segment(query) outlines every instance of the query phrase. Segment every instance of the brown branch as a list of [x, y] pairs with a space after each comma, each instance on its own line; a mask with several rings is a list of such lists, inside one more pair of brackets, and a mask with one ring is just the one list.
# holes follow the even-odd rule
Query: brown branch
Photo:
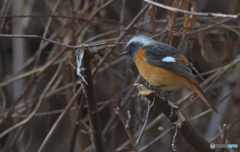
[[[49, 17], [65, 19], [71, 19], [71, 21], [73, 17], [71, 16], [58, 15], [46, 14], [31, 14], [27, 15], [6, 15], [0, 16], [0, 18], [28, 18], [26, 17], [31, 18], [36, 18]], [[119, 22], [118, 20], [105, 18], [97, 18], [95, 17], [91, 20], [88, 19], [90, 18], [76, 17], [75, 16], [75, 20], [79, 20], [86, 21], [90, 22], [91, 21], [101, 22], [111, 24], [117, 24], [122, 26], [126, 26], [129, 25], [123, 22]], [[150, 33], [151, 33], [153, 32], [146, 29], [136, 26], [132, 28], [142, 31], [144, 31]], [[119, 31], [119, 30], [120, 29], [116, 30]]]
[[216, 26], [224, 23], [229, 21], [233, 19], [234, 18], [227, 18], [223, 20], [215, 23], [202, 28], [201, 28], [191, 31], [186, 32], [186, 35], [188, 35], [201, 32], [207, 30], [208, 30]]
[[[201, 86], [205, 86], [210, 83], [214, 80], [216, 80], [216, 77], [223, 74], [225, 71], [234, 66], [238, 63], [240, 62], [240, 56], [237, 56], [232, 62], [225, 66], [220, 69], [213, 74], [201, 84]], [[194, 92], [191, 92], [176, 102], [177, 105], [181, 104], [186, 101], [192, 96], [193, 96]], [[149, 126], [147, 126], [146, 131], [149, 130], [150, 127], [157, 124], [162, 118], [163, 115], [161, 113], [161, 115], [149, 124]], [[237, 84], [225, 97], [219, 100], [219, 104], [225, 100], [225, 98], [229, 97], [238, 86]], [[212, 111], [209, 109], [207, 110], [200, 114], [191, 118], [190, 120], [194, 120]], [[127, 141], [126, 142], [121, 145], [121, 146], [117, 148], [117, 152], [118, 151], [122, 149], [128, 145], [131, 142]], [[137, 134], [133, 137], [136, 138], [138, 137], [140, 133]]]
[[84, 97], [83, 95], [80, 103], [79, 108], [75, 109], [77, 110], [77, 116], [73, 131], [72, 136], [70, 147], [70, 152], [74, 152], [75, 143], [76, 143], [75, 141], [77, 137], [79, 129], [80, 122], [84, 108], [84, 102], [85, 104]]
[[104, 42], [100, 43], [86, 44], [80, 46], [78, 45], [69, 45], [65, 44], [55, 41], [45, 38], [42, 37], [38, 35], [23, 35], [7, 34], [0, 34], [0, 37], [16, 38], [35, 38], [43, 40], [57, 45], [72, 49], [85, 48], [97, 46], [112, 44], [127, 44], [124, 42]]
[[[83, 109], [83, 105], [84, 101], [82, 98], [81, 102], [80, 107], [78, 107], [78, 103], [76, 99], [75, 103], [75, 107], [77, 111], [77, 118], [76, 118], [74, 127], [71, 141], [70, 148], [70, 152], [72, 152], [74, 151], [75, 143], [77, 138], [79, 125], [80, 124], [79, 122], [81, 118]], [[71, 56], [72, 54], [72, 60], [71, 64], [74, 66], [71, 66], [72, 70], [72, 75], [73, 89], [73, 93], [76, 93], [77, 89], [77, 85], [76, 80], [77, 80], [76, 73], [76, 67], [75, 69], [76, 64], [76, 60], [75, 49], [72, 49]], [[70, 43], [75, 44], [76, 44], [76, 34], [75, 36], [76, 28], [76, 21], [75, 8], [76, 0], [73, 0], [72, 3], [73, 3], [72, 6], [72, 42]], [[75, 115], [71, 115], [72, 119], [72, 121]], [[79, 152], [79, 149], [78, 150]]]
[[82, 73], [85, 77], [87, 83], [88, 84], [84, 83], [84, 93], [86, 97], [86, 101], [88, 106], [87, 108], [90, 121], [91, 131], [91, 140], [95, 147], [95, 151], [98, 152], [104, 152], [104, 146], [102, 136], [102, 132], [100, 119], [97, 104], [97, 100], [95, 87], [93, 81], [93, 77], [91, 71], [91, 66], [90, 62], [91, 58], [91, 55], [88, 49], [85, 49], [82, 63], [83, 63], [84, 72], [83, 70]]
[[178, 125], [178, 129], [181, 134], [185, 139], [196, 151], [205, 152], [212, 152], [215, 150], [211, 149], [210, 150], [210, 145], [206, 139], [200, 134], [196, 128], [191, 125], [191, 124], [182, 113], [178, 110], [178, 114], [173, 114], [174, 108], [175, 108], [169, 101], [167, 102], [159, 97], [160, 96], [153, 95], [155, 94], [151, 91], [146, 89], [143, 85], [139, 85], [138, 87], [139, 89], [139, 93], [147, 98], [151, 101], [153, 101], [155, 97], [155, 101], [154, 103], [156, 107], [160, 109], [164, 115], [168, 118], [169, 121], [175, 124], [177, 123]]
[[115, 112], [119, 117], [121, 121], [123, 124], [125, 130], [127, 134], [133, 148], [135, 152], [138, 152], [138, 150], [137, 146], [134, 141], [133, 137], [130, 130], [129, 121], [131, 120], [128, 120], [126, 121], [122, 113], [119, 108], [118, 106], [115, 110]]

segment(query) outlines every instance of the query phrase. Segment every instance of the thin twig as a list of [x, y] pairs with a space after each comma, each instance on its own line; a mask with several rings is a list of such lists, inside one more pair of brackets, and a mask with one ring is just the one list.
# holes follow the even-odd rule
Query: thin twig
[[[115, 113], [109, 120], [107, 124], [106, 124], [104, 129], [103, 132], [103, 136], [106, 136], [112, 126], [113, 122], [116, 120], [117, 116]], [[129, 99], [133, 93], [135, 89], [133, 86], [126, 94], [124, 98], [122, 100], [120, 106], [120, 108], [124, 109], [126, 105], [126, 104], [129, 100]], [[134, 82], [134, 84], [139, 82], [141, 78], [141, 75], [139, 75]]]
[[154, 104], [155, 100], [155, 98], [154, 96], [152, 103], [149, 101], [148, 104], [147, 115], [146, 113], [144, 124], [141, 131], [140, 130], [140, 134], [138, 138], [137, 139], [136, 144], [139, 145], [141, 144], [141, 140], [140, 142], [141, 139], [147, 124], [148, 119], [149, 115], [151, 109]]
[[[227, 125], [226, 129], [227, 131], [237, 124], [240, 123], [240, 117], [238, 117], [238, 118]], [[217, 134], [210, 140], [209, 141], [209, 142], [213, 142], [219, 138], [217, 137], [219, 137], [223, 134], [223, 130], [221, 131]]]
[[[123, 124], [125, 130], [127, 134], [131, 144], [134, 150], [134, 151], [138, 152], [138, 150], [137, 146], [134, 141], [133, 137], [129, 128], [130, 127], [128, 123], [126, 123], [126, 121], [122, 113], [119, 109], [119, 108], [118, 106], [115, 110], [115, 112], [119, 117], [121, 121]], [[130, 121], [129, 119], [128, 122]]]
[[72, 136], [70, 147], [70, 152], [74, 152], [74, 149], [76, 141], [75, 141], [77, 137], [79, 129], [80, 122], [80, 118], [81, 119], [84, 107], [84, 102], [85, 104], [84, 97], [83, 95], [78, 109], [77, 110], [77, 116], [74, 127], [73, 131]]
[[51, 138], [56, 130], [57, 126], [59, 126], [59, 125], [63, 119], [64, 117], [71, 108], [74, 102], [78, 97], [82, 91], [83, 87], [80, 87], [68, 103], [65, 109], [64, 110], [57, 119], [52, 127], [48, 133], [48, 134], [45, 138], [43, 142], [41, 144], [40, 149], [39, 147], [38, 152], [43, 152], [47, 143], [48, 143]]
[[[116, 42], [120, 42], [124, 37], [127, 33], [127, 32], [138, 20], [145, 12], [148, 9], [149, 5], [148, 3], [135, 17], [124, 30], [124, 32], [122, 32], [122, 33], [118, 38], [116, 41]], [[92, 72], [94, 76], [98, 71], [100, 66], [101, 67], [104, 64], [106, 60], [110, 55], [111, 53], [112, 55], [113, 49], [111, 48], [109, 48], [103, 57], [98, 63], [95, 69], [93, 69], [93, 72]]]
[[144, 151], [149, 147], [155, 143], [163, 137], [171, 132], [174, 128], [172, 128], [174, 127], [170, 128], [165, 131], [151, 141], [140, 149], [139, 151], [141, 152]]
[[[37, 52], [37, 56], [35, 62], [34, 68], [36, 69], [40, 60], [41, 54], [43, 50], [44, 43], [43, 39], [40, 43], [39, 48]], [[42, 37], [45, 38], [46, 38], [49, 28], [53, 18], [51, 17], [50, 16], [45, 27], [44, 32]], [[62, 0], [57, 0], [51, 13], [51, 14], [55, 14], [56, 11], [61, 1]]]
[[225, 144], [226, 142], [227, 132], [227, 128], [226, 130], [227, 125], [225, 124], [223, 124], [223, 131], [222, 144]]

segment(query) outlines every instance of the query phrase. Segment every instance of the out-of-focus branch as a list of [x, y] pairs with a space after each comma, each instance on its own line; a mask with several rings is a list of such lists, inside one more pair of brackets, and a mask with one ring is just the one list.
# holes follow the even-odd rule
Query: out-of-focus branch
[[22, 35], [6, 34], [0, 34], [0, 37], [16, 38], [35, 38], [43, 40], [54, 44], [62, 46], [68, 48], [75, 49], [80, 48], [84, 48], [98, 46], [102, 45], [115, 44], [126, 44], [123, 42], [106, 42], [100, 43], [88, 44], [80, 45], [82, 46], [76, 45], [69, 45], [65, 44], [55, 41], [45, 38], [42, 37], [38, 35]]
[[10, 132], [25, 124], [32, 119], [32, 118], [35, 114], [39, 108], [44, 98], [44, 97], [47, 93], [57, 77], [60, 71], [61, 67], [62, 64], [60, 64], [55, 74], [50, 81], [43, 92], [43, 93], [39, 98], [37, 103], [34, 109], [29, 115], [27, 118], [11, 127], [6, 130], [0, 134], [0, 139]]
[[[44, 43], [43, 39], [40, 43], [37, 53], [37, 56], [35, 62], [35, 66], [34, 68], [36, 69], [39, 63], [42, 51], [43, 51]], [[41, 37], [46, 38], [51, 22], [52, 24], [52, 19], [54, 18], [50, 17], [48, 20], [44, 30], [43, 36]], [[51, 13], [51, 14], [55, 14], [56, 11], [61, 1], [62, 0], [57, 0]]]
[[[116, 41], [116, 42], [120, 42], [124, 37], [126, 35], [128, 30], [134, 26], [134, 25], [138, 20], [145, 12], [148, 9], [149, 5], [148, 3], [135, 17], [124, 30], [125, 31], [121, 33], [121, 34]], [[94, 75], [98, 72], [99, 68], [100, 67], [105, 63], [106, 59], [110, 56], [113, 51], [112, 47], [111, 49], [110, 47], [107, 51], [107, 52], [101, 60], [100, 60], [95, 69], [93, 69], [93, 75]]]
[[217, 13], [208, 13], [196, 12], [192, 12], [176, 8], [172, 7], [162, 4], [155, 2], [151, 0], [143, 0], [149, 3], [165, 9], [170, 10], [176, 12], [184, 13], [192, 15], [202, 16], [215, 17], [220, 17], [227, 18], [225, 17], [233, 18], [237, 18], [239, 17], [239, 13], [238, 15], [225, 14]]
[[38, 150], [38, 152], [42, 152], [45, 148], [45, 147], [53, 135], [56, 130], [57, 126], [59, 126], [60, 122], [62, 121], [64, 117], [71, 108], [74, 102], [79, 96], [82, 91], [83, 87], [80, 87], [68, 103], [66, 107], [63, 112], [62, 112], [58, 118], [55, 122], [48, 134], [45, 138], [40, 147]]
[[132, 134], [131, 134], [129, 122], [131, 120], [126, 120], [123, 115], [118, 106], [115, 110], [115, 113], [118, 114], [120, 119], [123, 124], [125, 130], [127, 134], [133, 148], [135, 152], [138, 152], [137, 146], [134, 141]]
[[[26, 52], [25, 39], [12, 39], [12, 52], [13, 50], [12, 57], [13, 73], [14, 73], [19, 70], [21, 66], [24, 62], [24, 59], [26, 55]], [[22, 24], [22, 22], [20, 18], [12, 18], [12, 32], [16, 34], [23, 34], [24, 32], [24, 30], [22, 26], [18, 26]], [[23, 80], [19, 80], [15, 82], [14, 81], [12, 90], [13, 94], [13, 99], [15, 100], [20, 94], [19, 90], [21, 90], [24, 88], [24, 84]], [[21, 12], [22, 11], [23, 1], [21, 0], [15, 0], [13, 1], [12, 10], [12, 14], [17, 14]]]

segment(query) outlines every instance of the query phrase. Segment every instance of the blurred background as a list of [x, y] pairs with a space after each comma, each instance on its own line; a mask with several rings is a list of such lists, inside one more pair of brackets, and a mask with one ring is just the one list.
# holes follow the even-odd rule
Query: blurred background
[[[217, 115], [210, 112], [203, 102], [193, 93], [186, 89], [171, 92], [167, 97], [178, 105], [183, 113], [204, 137], [211, 143], [240, 144], [240, 138], [240, 80], [240, 18], [232, 18], [221, 15], [217, 17], [213, 14], [207, 13], [228, 14], [238, 14], [240, 10], [240, 0], [219, 1], [215, 0], [156, 0], [161, 4], [189, 11], [206, 12], [205, 15], [192, 15], [174, 12], [149, 4], [141, 0], [38, 0], [0, 0], [0, 151], [29, 152], [38, 151], [41, 145], [42, 151], [95, 151], [90, 136], [92, 130], [89, 119], [84, 91], [78, 91], [84, 83], [76, 74], [75, 49], [65, 45], [89, 44], [91, 53], [91, 64], [93, 76], [94, 87], [99, 115], [101, 132], [105, 151], [134, 151], [130, 143], [124, 126], [115, 110], [118, 106], [129, 126], [131, 134], [137, 137], [144, 124], [149, 100], [139, 95], [135, 83], [146, 83], [140, 76], [133, 62], [126, 56], [118, 56], [124, 51], [126, 43], [115, 45], [108, 42], [127, 42], [133, 35], [142, 34], [149, 36], [155, 36], [156, 40], [169, 44], [179, 49], [195, 66], [205, 79], [202, 86], [211, 100], [217, 107], [219, 111]], [[148, 118], [147, 125], [140, 144], [136, 147], [139, 151], [156, 152], [173, 151], [171, 146], [174, 133], [172, 125], [156, 107], [152, 107]], [[191, 145], [186, 142], [179, 132], [176, 138], [177, 151], [193, 151]], [[227, 151], [236, 151], [240, 149], [223, 149]], [[60, 121], [56, 121], [62, 115], [66, 112]], [[78, 98], [72, 98], [77, 94]], [[227, 124], [224, 130], [223, 124]], [[51, 137], [47, 136], [51, 132]]]

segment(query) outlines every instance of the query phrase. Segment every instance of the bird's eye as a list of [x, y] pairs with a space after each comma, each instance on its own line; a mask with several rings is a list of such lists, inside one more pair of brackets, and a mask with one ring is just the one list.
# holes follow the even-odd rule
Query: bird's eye
[[130, 48], [133, 48], [134, 47], [134, 43], [131, 43], [130, 46]]

